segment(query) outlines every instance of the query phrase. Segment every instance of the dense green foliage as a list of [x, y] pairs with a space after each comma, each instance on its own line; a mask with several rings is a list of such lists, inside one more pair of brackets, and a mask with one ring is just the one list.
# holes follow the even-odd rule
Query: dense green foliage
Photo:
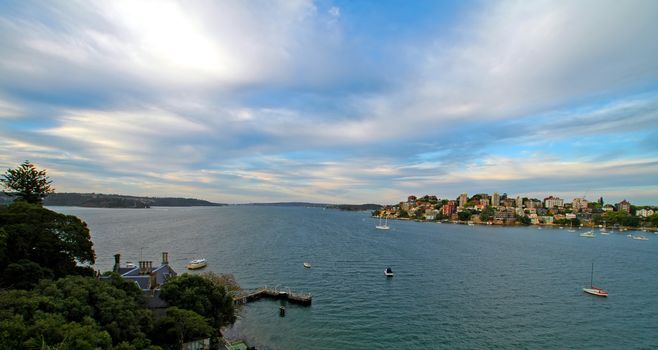
[[160, 297], [171, 305], [181, 308], [193, 311], [206, 318], [215, 329], [232, 324], [236, 319], [233, 299], [226, 287], [210, 279], [198, 275], [184, 274], [168, 280], [162, 287]]
[[458, 219], [461, 221], [466, 221], [470, 220], [473, 214], [470, 210], [464, 210], [462, 211], [457, 213], [458, 215]]
[[169, 307], [166, 312], [166, 316], [159, 318], [155, 324], [154, 328], [153, 337], [154, 342], [160, 344], [181, 345], [185, 340], [207, 338], [213, 335], [213, 328], [208, 324], [204, 318], [195, 312], [175, 307]]
[[575, 227], [579, 227], [580, 225], [580, 220], [576, 218], [572, 219], [568, 219], [564, 218], [566, 219], [560, 219], [556, 220], [555, 219], [553, 223], [556, 225], [568, 226]]
[[95, 255], [88, 228], [79, 218], [54, 212], [39, 205], [18, 201], [11, 205], [6, 207], [0, 207], [0, 274], [2, 278], [0, 285], [5, 287], [28, 288], [34, 285], [42, 278], [60, 277], [72, 274], [90, 274], [92, 270], [78, 267], [76, 263], [93, 264], [95, 260]]
[[133, 284], [117, 284], [100, 281], [93, 278], [78, 276], [70, 276], [54, 281], [43, 280], [34, 290], [8, 290], [0, 292], [0, 345], [0, 349], [11, 349], [40, 347], [42, 343], [62, 349], [109, 349], [122, 342], [141, 345], [128, 348], [146, 348], [151, 344], [146, 335], [152, 330], [152, 316], [150, 311], [144, 307], [142, 292]]
[[609, 212], [604, 215], [603, 221], [604, 219], [607, 225], [618, 225], [631, 227], [635, 227], [639, 226], [640, 222], [640, 218], [632, 216], [627, 213], [623, 212]]
[[15, 169], [8, 169], [4, 175], [0, 179], [0, 183], [8, 190], [10, 195], [18, 196], [20, 199], [29, 203], [40, 204], [47, 195], [54, 192], [54, 188], [50, 186], [52, 182], [47, 175], [45, 170], [37, 170], [35, 166], [27, 160]]

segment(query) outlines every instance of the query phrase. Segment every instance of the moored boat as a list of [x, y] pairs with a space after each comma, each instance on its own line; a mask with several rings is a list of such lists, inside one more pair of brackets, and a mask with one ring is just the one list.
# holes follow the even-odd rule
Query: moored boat
[[311, 266], [310, 262], [304, 262], [303, 264], [304, 268], [311, 268]]
[[377, 230], [378, 229], [386, 230], [390, 229], [387, 222], [388, 216], [386, 216], [384, 224], [382, 224], [382, 217], [380, 216], [379, 224], [375, 226]]
[[593, 270], [594, 264], [592, 261], [591, 278], [590, 283], [590, 287], [588, 288], [586, 287], [582, 290], [586, 293], [597, 296], [606, 297], [608, 296], [608, 292], [607, 292], [601, 288], [593, 286]]
[[596, 237], [595, 236], [593, 231], [587, 231], [589, 232], [584, 232], [580, 234], [580, 237], [592, 238]]
[[203, 268], [207, 266], [207, 260], [205, 259], [196, 259], [191, 261], [186, 265], [186, 267], [187, 269], [194, 270]]
[[393, 271], [392, 270], [390, 267], [387, 267], [385, 271], [385, 276], [389, 277], [393, 277], [394, 275]]

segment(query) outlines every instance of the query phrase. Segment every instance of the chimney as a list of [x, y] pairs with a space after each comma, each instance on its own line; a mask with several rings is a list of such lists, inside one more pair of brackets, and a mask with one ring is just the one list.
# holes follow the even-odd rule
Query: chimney
[[139, 274], [142, 275], [145, 273], [146, 269], [146, 262], [144, 261], [139, 261]]
[[153, 269], [152, 268], [152, 261], [146, 261], [146, 269], [145, 273], [148, 274], [150, 274]]
[[113, 270], [115, 273], [119, 273], [120, 263], [120, 254], [114, 254], [115, 262]]
[[162, 265], [168, 265], [168, 252], [162, 252]]

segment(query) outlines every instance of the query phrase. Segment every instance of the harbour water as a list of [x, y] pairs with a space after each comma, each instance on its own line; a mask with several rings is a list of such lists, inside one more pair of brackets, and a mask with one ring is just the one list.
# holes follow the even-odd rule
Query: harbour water
[[[178, 272], [185, 272], [184, 263], [195, 258], [208, 258], [209, 265], [206, 271], [233, 273], [243, 288], [275, 286], [313, 293], [313, 303], [310, 307], [287, 305], [285, 317], [279, 317], [279, 301], [263, 300], [248, 304], [233, 328], [226, 331], [227, 335], [243, 338], [260, 349], [498, 349], [518, 348], [656, 349], [658, 345], [658, 235], [647, 234], [649, 241], [632, 240], [619, 233], [588, 239], [566, 230], [525, 227], [472, 226], [401, 221], [389, 221], [390, 230], [375, 230], [376, 221], [367, 213], [295, 207], [229, 206], [220, 207], [129, 209], [104, 209], [56, 207], [50, 209], [81, 217], [90, 226], [97, 256], [97, 267], [104, 271], [112, 269], [114, 253], [121, 253], [123, 261], [153, 260], [157, 265], [161, 251], [168, 251], [171, 263]], [[607, 299], [582, 293], [582, 287], [589, 285], [592, 260], [595, 264], [594, 283], [611, 293]], [[394, 278], [386, 278], [383, 272], [389, 265], [396, 274]], [[303, 261], [311, 262], [312, 268], [304, 269]]]

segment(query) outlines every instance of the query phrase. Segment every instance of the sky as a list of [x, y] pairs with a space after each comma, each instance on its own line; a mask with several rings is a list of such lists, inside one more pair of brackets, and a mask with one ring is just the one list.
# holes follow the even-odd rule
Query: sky
[[154, 196], [192, 197], [225, 203], [300, 201], [331, 203], [397, 203], [411, 194], [455, 198], [461, 193], [501, 193], [542, 198], [549, 196], [599, 198], [611, 203], [625, 199], [642, 206], [658, 203], [658, 0], [601, 1], [312, 1], [308, 0], [236, 1], [130, 1], [0, 1], [0, 169], [14, 168], [26, 159], [47, 170], [57, 192], [88, 192]]

